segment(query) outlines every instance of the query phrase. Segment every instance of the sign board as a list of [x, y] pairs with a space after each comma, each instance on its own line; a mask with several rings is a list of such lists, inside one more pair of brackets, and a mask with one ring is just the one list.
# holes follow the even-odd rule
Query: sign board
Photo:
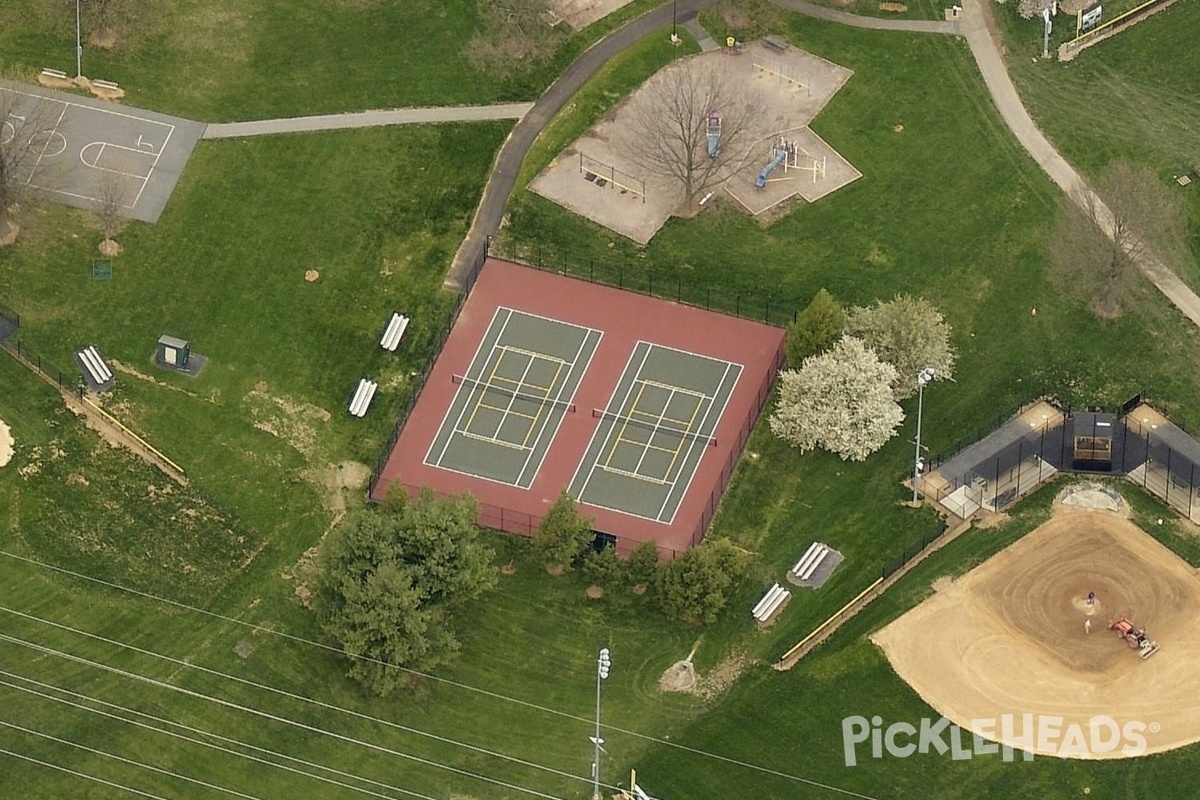
[[1079, 24], [1079, 31], [1086, 31], [1096, 26], [1101, 21], [1102, 13], [1102, 6], [1099, 2], [1080, 11]]

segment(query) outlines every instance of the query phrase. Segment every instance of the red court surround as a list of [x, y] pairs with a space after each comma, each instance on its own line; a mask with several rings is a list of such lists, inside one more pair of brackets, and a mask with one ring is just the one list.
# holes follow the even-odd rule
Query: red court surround
[[[400, 482], [412, 493], [427, 485], [442, 493], [471, 492], [481, 503], [480, 525], [529, 535], [536, 529], [541, 517], [572, 478], [599, 422], [591, 413], [592, 408], [605, 408], [637, 341], [642, 340], [740, 364], [745, 368], [715, 431], [717, 446], [707, 448], [672, 525], [583, 504], [580, 511], [593, 518], [595, 530], [615, 536], [622, 555], [642, 541], [654, 540], [666, 558], [700, 543], [783, 360], [784, 331], [780, 328], [488, 258], [383, 469], [373, 496], [379, 500], [393, 483]], [[578, 412], [566, 415], [530, 489], [526, 490], [425, 465], [424, 458], [459, 385], [452, 383], [452, 374], [464, 374], [499, 305], [603, 331], [603, 336], [574, 397]]]

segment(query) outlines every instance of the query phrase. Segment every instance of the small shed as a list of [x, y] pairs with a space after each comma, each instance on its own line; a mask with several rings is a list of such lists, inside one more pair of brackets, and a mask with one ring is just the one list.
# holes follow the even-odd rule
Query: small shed
[[156, 360], [160, 365], [182, 370], [187, 368], [190, 355], [190, 343], [174, 336], [164, 335], [159, 338], [157, 346]]

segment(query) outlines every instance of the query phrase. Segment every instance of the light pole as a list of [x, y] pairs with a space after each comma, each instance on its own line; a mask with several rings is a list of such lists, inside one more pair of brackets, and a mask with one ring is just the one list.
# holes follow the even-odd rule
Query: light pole
[[673, 44], [679, 44], [679, 38], [677, 34], [676, 23], [677, 18], [676, 16], [677, 0], [672, 0], [672, 32], [670, 40]]
[[920, 442], [923, 407], [923, 390], [926, 384], [933, 379], [934, 375], [932, 368], [925, 367], [919, 372], [916, 378], [918, 389], [918, 412], [915, 445], [913, 484], [913, 504], [916, 505], [919, 501], [919, 486], [920, 476], [924, 465], [921, 453], [921, 446]]
[[603, 741], [600, 734], [600, 702], [602, 681], [607, 678], [611, 664], [609, 648], [602, 648], [597, 659], [595, 734], [592, 740], [594, 747], [594, 759], [592, 767], [594, 783], [593, 800], [601, 800], [600, 783], [600, 755], [601, 745]]
[[80, 12], [80, 7], [83, 0], [75, 0], [76, 10], [76, 36], [77, 78], [82, 77], [82, 50], [81, 35]]

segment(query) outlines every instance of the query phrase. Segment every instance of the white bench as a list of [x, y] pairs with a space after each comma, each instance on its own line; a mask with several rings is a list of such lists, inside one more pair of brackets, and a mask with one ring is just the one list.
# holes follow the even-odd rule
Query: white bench
[[830, 552], [830, 548], [826, 545], [822, 545], [816, 556], [801, 572], [797, 573], [797, 577], [802, 581], [806, 581], [810, 579], [815, 571], [823, 562]]
[[113, 379], [113, 373], [101, 357], [95, 345], [80, 350], [77, 355], [88, 375], [97, 386], [102, 386]]
[[411, 320], [406, 316], [394, 313], [389, 322], [379, 343], [383, 349], [393, 352], [396, 350]]
[[66, 72], [60, 70], [49, 68], [42, 68], [41, 74], [46, 77], [63, 80], [69, 80]]
[[754, 619], [761, 623], [770, 619], [790, 596], [790, 591], [782, 587], [779, 583], [775, 583], [764, 595], [752, 610], [752, 615]]
[[97, 79], [91, 81], [93, 86], [101, 89], [114, 91], [120, 88], [118, 84], [114, 82]]
[[808, 549], [805, 554], [790, 571], [799, 581], [807, 581], [830, 552], [829, 546], [815, 541]]
[[348, 410], [351, 415], [360, 418], [364, 417], [378, 387], [377, 383], [363, 377], [358, 384], [349, 404]]

